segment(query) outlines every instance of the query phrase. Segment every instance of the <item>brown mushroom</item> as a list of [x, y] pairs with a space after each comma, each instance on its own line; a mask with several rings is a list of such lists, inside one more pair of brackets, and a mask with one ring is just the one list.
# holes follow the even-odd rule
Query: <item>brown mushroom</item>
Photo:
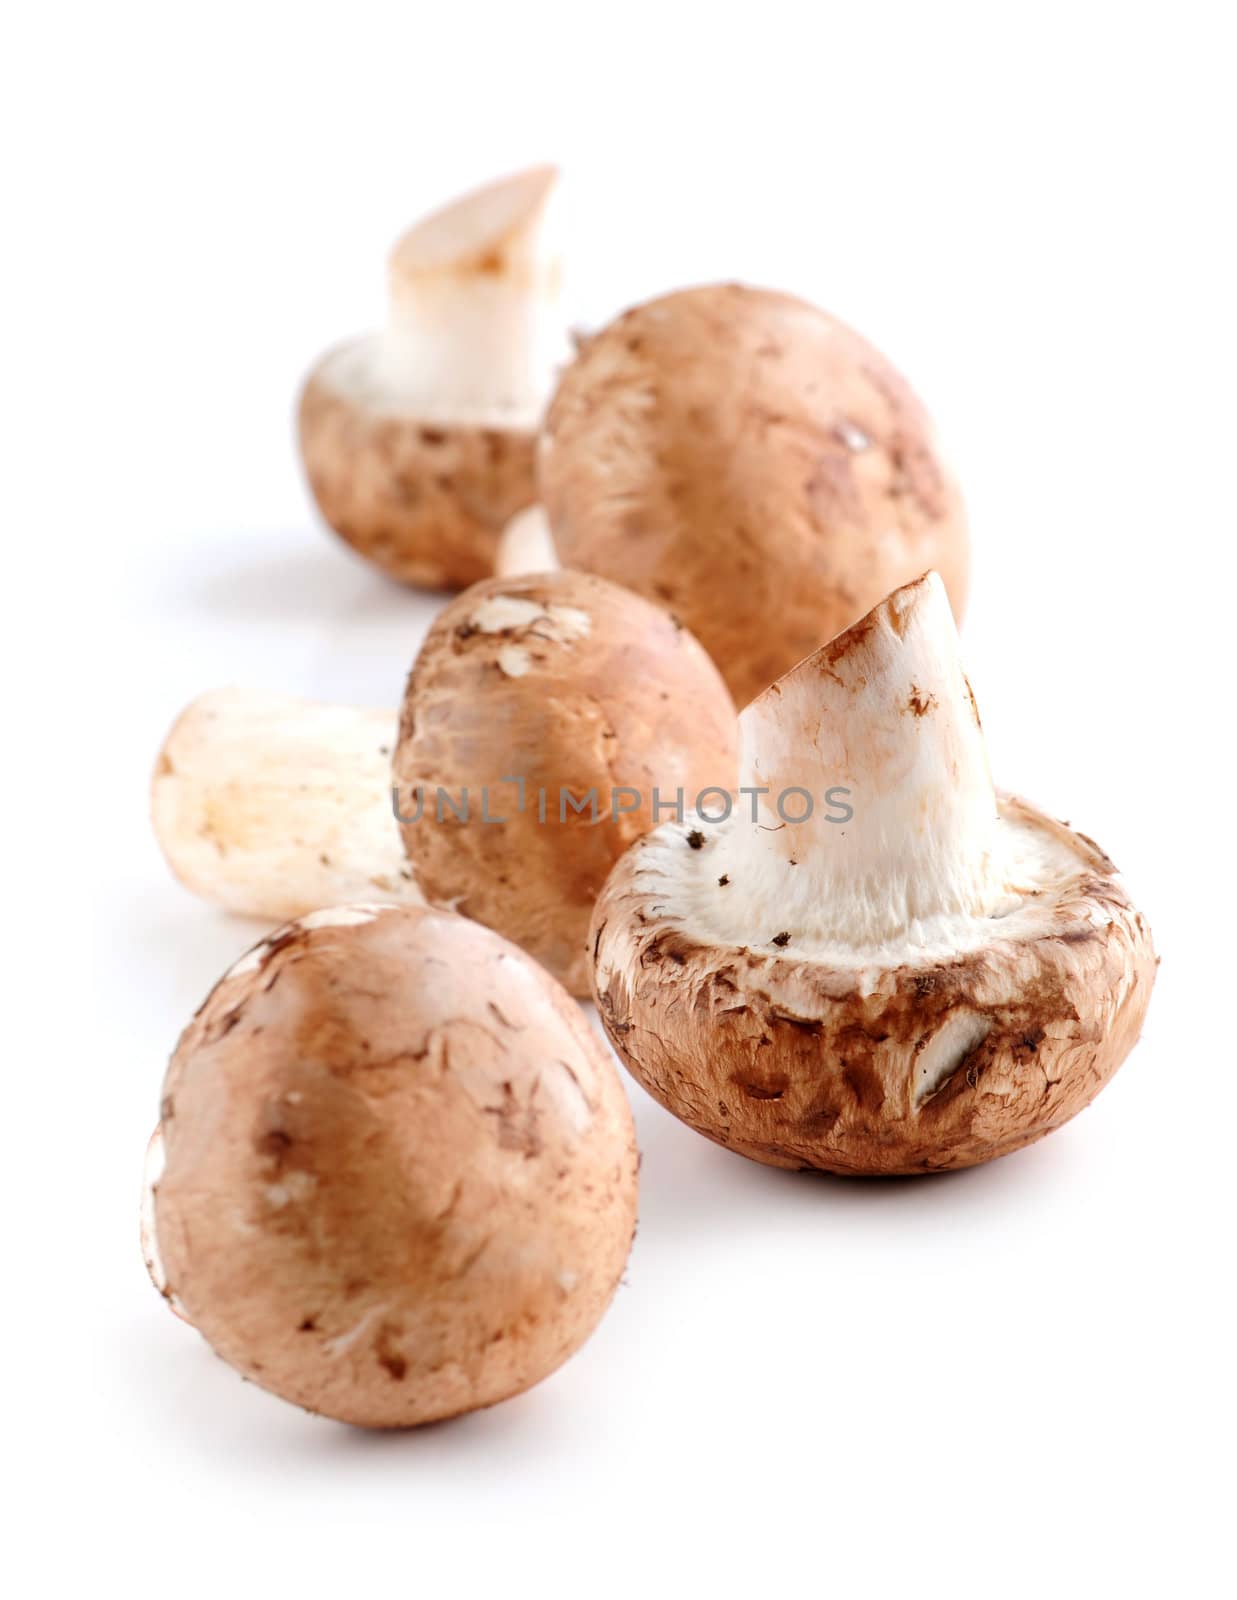
[[252, 1381], [313, 1412], [371, 1427], [409, 1426], [455, 1415], [519, 1394], [554, 1370], [587, 1339], [612, 1297], [628, 1254], [635, 1221], [637, 1156], [630, 1114], [617, 1074], [573, 1001], [526, 956], [489, 931], [443, 911], [360, 905], [319, 913], [271, 934], [224, 976], [186, 1029], [168, 1068], [162, 1100], [162, 1162], [151, 1173], [143, 1248], [162, 1292], [223, 1358]]
[[325, 520], [354, 548], [400, 581], [435, 589], [459, 588], [490, 573], [501, 529], [515, 513], [535, 500], [533, 443], [558, 363], [567, 357], [567, 336], [559, 308], [559, 262], [552, 224], [557, 173], [539, 167], [487, 186], [423, 220], [401, 239], [391, 256], [389, 316], [384, 329], [333, 349], [309, 375], [300, 401], [300, 443], [309, 482]]
[[726, 1147], [767, 1164], [860, 1174], [915, 1173], [973, 1165], [1010, 1152], [1060, 1126], [1096, 1096], [1137, 1040], [1157, 965], [1149, 930], [1099, 846], [1025, 802], [993, 791], [973, 696], [957, 658], [956, 634], [942, 584], [932, 573], [896, 593], [766, 691], [741, 715], [743, 784], [732, 812], [665, 825], [640, 841], [617, 865], [593, 913], [597, 1002], [612, 1043], [639, 1081], [677, 1116]]
[[563, 565], [603, 575], [663, 604], [683, 619], [713, 656], [740, 706], [898, 586], [932, 566], [941, 572], [958, 615], [965, 601], [969, 561], [964, 509], [923, 406], [897, 371], [863, 338], [823, 311], [785, 294], [731, 284], [689, 289], [637, 306], [589, 339], [564, 373], [548, 413], [539, 456], [539, 486], [559, 558]]
[[737, 727], [733, 705], [718, 672], [695, 640], [665, 611], [597, 577], [564, 571], [479, 583], [448, 605], [432, 626], [408, 680], [393, 768], [404, 843], [422, 893], [496, 929], [534, 955], [576, 994], [588, 993], [588, 921], [593, 902], [613, 864], [633, 840], [706, 786], [733, 787], [737, 764]]

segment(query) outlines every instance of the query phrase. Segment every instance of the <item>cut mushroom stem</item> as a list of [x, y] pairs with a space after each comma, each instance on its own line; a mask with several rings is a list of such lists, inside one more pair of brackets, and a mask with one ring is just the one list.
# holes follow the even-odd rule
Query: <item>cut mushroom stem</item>
[[390, 767], [397, 718], [394, 712], [328, 705], [258, 690], [222, 689], [200, 696], [178, 717], [159, 754], [152, 782], [152, 815], [156, 836], [173, 873], [193, 892], [234, 912], [274, 921], [300, 916], [317, 908], [361, 900], [407, 904], [422, 904], [392, 813]]
[[726, 868], [768, 907], [765, 917], [795, 925], [799, 940], [864, 945], [908, 935], [950, 915], [984, 915], [1002, 892], [995, 838], [1000, 820], [974, 699], [958, 658], [957, 637], [943, 584], [932, 574], [896, 592], [853, 628], [800, 664], [752, 704], [742, 718], [743, 783], [759, 808], [759, 824], [727, 835]]
[[679, 1117], [718, 1142], [758, 1161], [856, 1174], [925, 1172], [973, 1165], [1018, 1148], [1063, 1124], [1098, 1093], [1137, 1040], [1157, 966], [1149, 928], [1128, 897], [1112, 863], [1091, 840], [992, 786], [974, 700], [959, 664], [954, 626], [941, 581], [931, 574], [899, 590], [764, 692], [741, 716], [743, 803], [721, 820], [698, 814], [651, 831], [620, 859], [593, 914], [594, 992], [611, 1041], [639, 1081]]
[[511, 577], [554, 571], [560, 566], [545, 513], [540, 505], [533, 505], [520, 512], [507, 524], [500, 539], [495, 562], [495, 577]]
[[409, 229], [393, 249], [389, 262], [389, 305], [386, 335], [381, 344], [379, 371], [386, 386], [423, 415], [466, 421], [519, 417], [535, 425], [564, 352], [565, 336], [559, 301], [561, 271], [556, 169], [540, 166], [489, 185], [441, 209]]

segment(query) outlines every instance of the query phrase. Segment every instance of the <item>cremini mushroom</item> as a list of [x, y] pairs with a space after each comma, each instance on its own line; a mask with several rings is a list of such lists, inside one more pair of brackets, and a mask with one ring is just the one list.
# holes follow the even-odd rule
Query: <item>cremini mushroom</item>
[[494, 575], [505, 577], [557, 570], [560, 566], [544, 510], [540, 505], [533, 505], [516, 514], [502, 531], [494, 563]]
[[488, 924], [528, 949], [577, 994], [588, 994], [587, 926], [593, 900], [613, 864], [633, 840], [708, 786], [734, 787], [739, 736], [733, 703], [709, 657], [673, 618], [638, 597], [591, 576], [554, 571], [476, 585], [441, 612], [413, 669], [401, 715], [242, 689], [214, 690], [191, 703], [173, 725], [156, 762], [152, 786], [153, 829], [171, 870], [190, 891], [231, 911], [275, 921], [361, 898], [398, 904], [444, 903]]
[[647, 835], [619, 862], [597, 903], [593, 926], [596, 997], [609, 1037], [637, 1079], [678, 1117], [731, 1150], [772, 1165], [861, 1174], [917, 1173], [973, 1165], [1015, 1150], [1066, 1122], [1101, 1090], [1138, 1038], [1157, 965], [1149, 930], [1099, 846], [1029, 804], [993, 790], [974, 699], [958, 661], [956, 634], [942, 583], [932, 574], [899, 590], [769, 688], [741, 714], [743, 783], [727, 821], [720, 806]]
[[491, 573], [499, 532], [514, 513], [535, 500], [533, 442], [557, 366], [570, 352], [559, 301], [560, 267], [555, 220], [556, 171], [534, 168], [474, 192], [414, 226], [397, 244], [390, 259], [389, 313], [384, 329], [334, 348], [311, 373], [300, 398], [300, 443], [308, 479], [325, 520], [353, 547], [400, 581], [435, 589], [458, 588]]
[[248, 953], [218, 983], [181, 1037], [164, 1082], [160, 1128], [163, 1161], [150, 1171], [143, 1249], [164, 1295], [228, 1363], [259, 1385], [315, 1413], [374, 1428], [416, 1425], [486, 1406], [526, 1390], [560, 1365], [587, 1339], [612, 1297], [628, 1254], [635, 1224], [637, 1155], [630, 1114], [617, 1073], [574, 1002], [526, 956], [488, 930], [444, 911], [376, 905], [334, 909], [285, 926]]
[[152, 781], [152, 816], [156, 838], [173, 873], [191, 891], [234, 912], [277, 921], [358, 899], [417, 904], [422, 902], [392, 814], [389, 775], [398, 719], [396, 712], [328, 705], [271, 692], [231, 688], [204, 693], [180, 714], [159, 752]]
[[539, 486], [561, 564], [605, 576], [663, 604], [682, 618], [714, 657], [740, 706], [902, 583], [933, 567], [941, 573], [958, 615], [965, 600], [969, 561], [966, 525], [959, 492], [940, 455], [928, 415], [903, 378], [877, 350], [833, 316], [786, 294], [731, 284], [688, 289], [635, 307], [590, 339], [564, 373], [548, 413], [539, 454]]
[[588, 993], [587, 929], [592, 904], [614, 862], [635, 838], [707, 786], [733, 787], [737, 770], [737, 725], [732, 701], [716, 669], [694, 638], [670, 615], [639, 597], [593, 576], [564, 571], [488, 580], [454, 599], [438, 616], [414, 664], [404, 700], [393, 770], [405, 847], [423, 895], [491, 926], [528, 950], [576, 994]]

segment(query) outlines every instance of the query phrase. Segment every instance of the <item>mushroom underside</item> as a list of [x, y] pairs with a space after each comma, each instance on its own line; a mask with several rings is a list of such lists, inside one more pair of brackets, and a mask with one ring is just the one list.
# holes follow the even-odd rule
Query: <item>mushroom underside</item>
[[[1016, 828], [1037, 830], [1057, 871], [997, 915], [957, 919], [949, 941], [918, 946], [905, 940], [883, 948], [849, 949], [797, 937], [791, 927], [753, 927], [749, 941], [725, 941], [683, 912], [683, 873], [723, 898], [739, 889], [718, 867], [720, 838], [686, 849], [693, 823], [663, 828], [629, 852], [608, 883], [593, 918], [598, 1008], [615, 1049], [640, 1083], [679, 1118], [725, 1147], [765, 1164], [857, 1175], [909, 1174], [968, 1167], [1014, 1151], [1058, 1127], [1091, 1101], [1136, 1043], [1157, 965], [1148, 928], [1100, 850], [1021, 801], [1005, 797], [1001, 816]], [[1068, 839], [1075, 842], [1070, 869], [1062, 870]]]

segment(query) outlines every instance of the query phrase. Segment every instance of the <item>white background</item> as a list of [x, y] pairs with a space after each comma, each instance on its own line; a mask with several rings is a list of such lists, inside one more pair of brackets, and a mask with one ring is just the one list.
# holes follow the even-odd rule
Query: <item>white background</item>
[[[0, 379], [7, 731], [4, 1106], [6, 1400], [0, 1423], [14, 1526], [0, 1553], [10, 1593], [176, 1595], [728, 1593], [1221, 1594], [1232, 1499], [1233, 768], [1235, 404], [1232, 16], [1223, 4], [607, 5], [14, 6], [0, 47], [5, 187]], [[564, 1370], [526, 1397], [458, 1424], [373, 1437], [307, 1416], [240, 1382], [147, 1288], [133, 1226], [140, 1163], [166, 1055], [211, 981], [254, 935], [170, 884], [145, 823], [147, 772], [163, 730], [185, 699], [222, 682], [393, 705], [432, 605], [383, 582], [319, 527], [299, 477], [289, 418], [298, 378], [323, 345], [379, 317], [386, 246], [423, 209], [492, 174], [548, 157], [565, 163], [574, 186], [576, 315], [587, 324], [664, 287], [724, 276], [782, 286], [822, 302], [884, 345], [932, 405], [968, 492], [977, 556], [965, 647], [999, 780], [1075, 821], [1115, 855], [1154, 926], [1164, 962], [1143, 1043], [1093, 1109], [1032, 1150], [964, 1176], [864, 1186], [764, 1171], [696, 1139], [630, 1085], [644, 1154], [641, 1228], [625, 1284], [595, 1338]]]

